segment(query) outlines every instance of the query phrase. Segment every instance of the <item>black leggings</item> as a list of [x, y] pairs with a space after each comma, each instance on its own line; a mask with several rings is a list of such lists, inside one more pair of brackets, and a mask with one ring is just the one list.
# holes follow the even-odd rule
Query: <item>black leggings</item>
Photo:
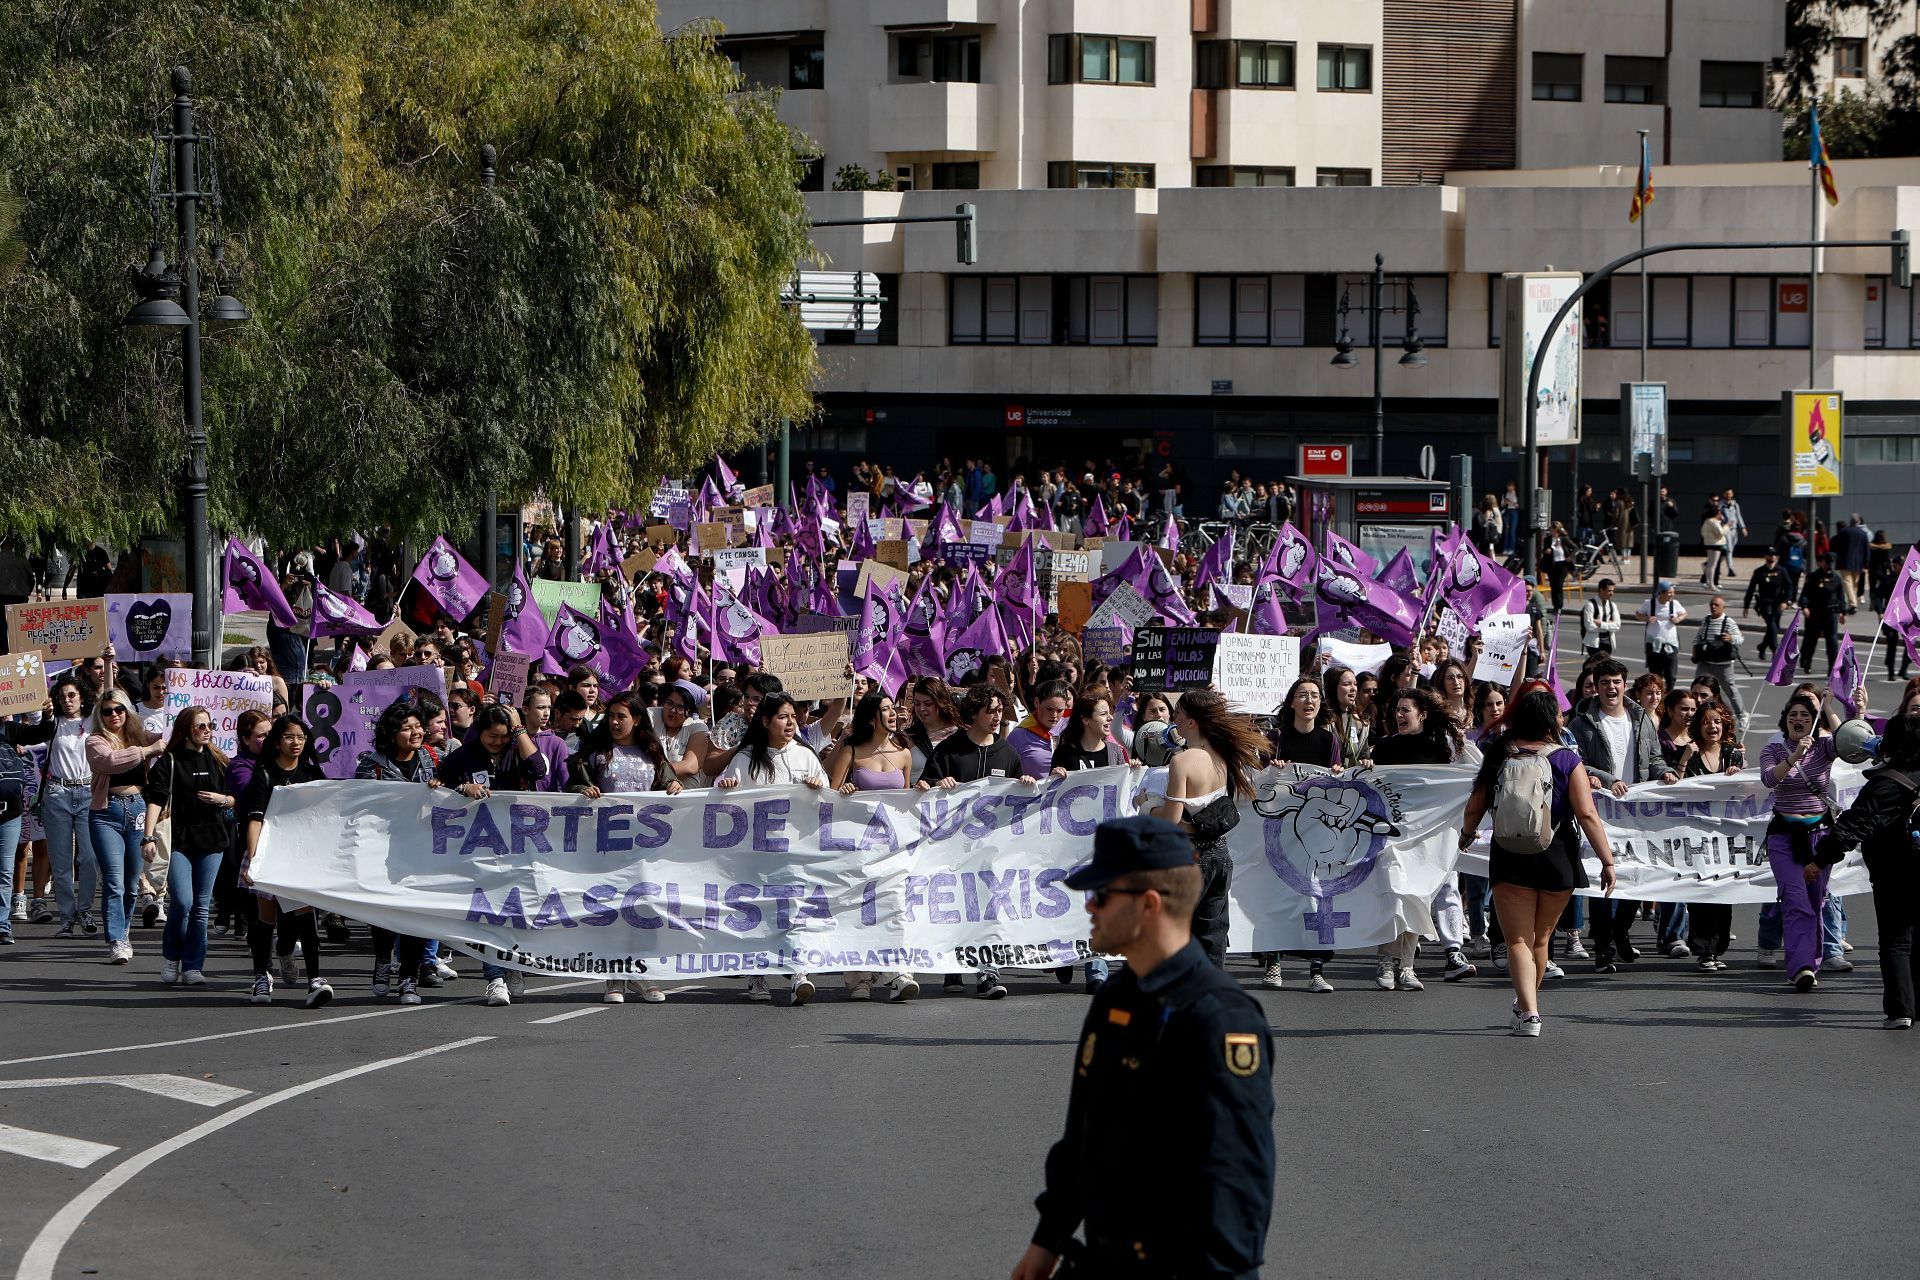
[[426, 943], [424, 939], [399, 935], [378, 926], [371, 926], [373, 960], [376, 971], [389, 962], [398, 944], [398, 976], [405, 978], [417, 978], [424, 963]]
[[1196, 859], [1203, 877], [1201, 890], [1192, 921], [1193, 935], [1216, 968], [1225, 968], [1228, 925], [1227, 911], [1232, 865], [1223, 845], [1216, 845], [1199, 852]]
[[[316, 913], [311, 910], [282, 914], [278, 921], [282, 949], [280, 955], [290, 955], [294, 944], [301, 944], [306, 975], [310, 981], [320, 976], [320, 946]], [[248, 942], [256, 975], [270, 973], [274, 949], [275, 923], [260, 920], [256, 914], [249, 929]]]

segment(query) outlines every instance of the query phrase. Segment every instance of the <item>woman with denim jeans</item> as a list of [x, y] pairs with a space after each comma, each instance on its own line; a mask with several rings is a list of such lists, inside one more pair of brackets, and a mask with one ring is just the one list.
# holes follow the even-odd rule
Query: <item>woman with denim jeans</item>
[[49, 741], [47, 767], [40, 804], [55, 898], [61, 922], [56, 938], [88, 937], [100, 931], [91, 908], [99, 877], [89, 826], [92, 779], [85, 749], [92, 701], [82, 682], [70, 672], [53, 681], [54, 731]]
[[148, 736], [126, 693], [115, 686], [104, 691], [95, 707], [85, 752], [92, 776], [89, 832], [101, 879], [103, 914], [112, 964], [127, 964], [133, 957], [129, 929], [141, 868], [141, 829], [144, 812], [143, 790], [149, 761], [165, 749], [165, 741]]
[[31, 724], [14, 721], [0, 721], [0, 945], [12, 944], [11, 921], [14, 915], [15, 889], [13, 882], [16, 850], [21, 842], [25, 817], [38, 792], [38, 762], [24, 748], [45, 743], [54, 735], [52, 704], [50, 700], [42, 709], [40, 723]]
[[167, 889], [169, 900], [163, 937], [161, 980], [166, 984], [204, 985], [208, 920], [215, 883], [232, 837], [229, 813], [236, 801], [228, 789], [228, 760], [213, 744], [213, 718], [206, 708], [190, 707], [176, 718], [162, 754], [148, 768], [142, 857], [153, 859], [157, 843], [155, 831], [164, 811], [171, 816], [174, 847], [168, 862]]

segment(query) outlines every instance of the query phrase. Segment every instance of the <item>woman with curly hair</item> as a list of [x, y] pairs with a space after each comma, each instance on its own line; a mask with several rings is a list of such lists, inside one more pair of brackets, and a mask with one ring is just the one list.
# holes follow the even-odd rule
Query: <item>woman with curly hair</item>
[[[443, 786], [425, 749], [425, 728], [417, 709], [408, 702], [394, 702], [383, 712], [374, 729], [373, 748], [359, 755], [354, 776], [358, 779], [409, 783], [436, 789]], [[377, 998], [385, 998], [397, 984], [401, 1004], [410, 1005], [422, 1003], [417, 986], [425, 959], [426, 940], [401, 936], [377, 926], [370, 926], [374, 969], [370, 991]]]

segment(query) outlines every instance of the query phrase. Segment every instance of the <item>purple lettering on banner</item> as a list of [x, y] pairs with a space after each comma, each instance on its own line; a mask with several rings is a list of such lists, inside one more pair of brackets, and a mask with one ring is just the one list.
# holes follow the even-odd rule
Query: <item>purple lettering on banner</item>
[[470, 856], [484, 849], [489, 850], [498, 856], [506, 856], [507, 845], [499, 830], [497, 823], [487, 806], [482, 802], [475, 808], [469, 832], [460, 849], [461, 857]]
[[1092, 836], [1099, 823], [1098, 819], [1077, 817], [1073, 809], [1073, 801], [1080, 799], [1099, 799], [1100, 789], [1090, 785], [1068, 787], [1058, 793], [1055, 802], [1057, 808], [1059, 825], [1065, 831], [1076, 836]]
[[824, 887], [816, 885], [809, 890], [798, 914], [800, 919], [814, 919], [832, 923], [833, 917]]
[[947, 905], [953, 901], [957, 879], [954, 873], [942, 871], [935, 874], [929, 878], [927, 889], [928, 918], [931, 923], [942, 924], [961, 923], [960, 912]]
[[1025, 919], [1031, 918], [1033, 914], [1032, 897], [1032, 883], [1028, 869], [1022, 868], [1018, 873], [1019, 877], [1021, 898], [1020, 918]]
[[[735, 848], [748, 832], [750, 825], [746, 810], [738, 805], [715, 803], [708, 803], [703, 809], [703, 847], [709, 850]], [[718, 826], [720, 817], [726, 817], [732, 826], [723, 833]]]
[[784, 932], [792, 927], [791, 903], [800, 898], [804, 891], [804, 885], [797, 884], [762, 885], [762, 895], [775, 901], [775, 928]]
[[938, 795], [920, 811], [925, 832], [923, 839], [927, 841], [939, 841], [947, 839], [957, 833], [966, 817], [967, 809], [966, 804], [954, 804], [946, 795]]
[[724, 902], [732, 910], [725, 920], [725, 927], [732, 933], [745, 934], [759, 926], [764, 921], [763, 913], [755, 903], [758, 893], [758, 885], [734, 883], [727, 888], [724, 895]]
[[985, 920], [1012, 920], [1020, 918], [1012, 901], [1012, 891], [1017, 872], [1010, 871], [998, 879], [990, 868], [981, 868], [978, 873], [978, 878], [988, 895], [983, 914]]
[[632, 927], [643, 929], [659, 929], [663, 923], [657, 916], [641, 915], [639, 909], [640, 903], [658, 894], [661, 887], [642, 880], [630, 886], [622, 896], [620, 906], [620, 916]]
[[540, 910], [531, 923], [535, 930], [557, 926], [567, 928], [577, 927], [578, 922], [573, 919], [567, 911], [560, 891], [556, 889], [549, 892]]
[[582, 895], [583, 923], [594, 926], [612, 925], [620, 917], [618, 909], [609, 905], [609, 900], [618, 894], [617, 886], [608, 884], [597, 884], [587, 888]]
[[1067, 914], [1072, 908], [1071, 898], [1057, 885], [1067, 874], [1066, 869], [1048, 868], [1036, 877], [1035, 884], [1040, 900], [1034, 911], [1035, 915], [1047, 919], [1057, 919]]
[[855, 842], [835, 834], [833, 827], [835, 807], [831, 802], [823, 801], [818, 804], [819, 819], [818, 828], [820, 849], [824, 852], [851, 852], [855, 850]]
[[978, 923], [981, 919], [976, 877], [971, 871], [964, 871], [959, 874], [964, 919], [969, 923]]
[[466, 920], [471, 923], [485, 923], [500, 927], [509, 927], [519, 930], [526, 930], [528, 925], [521, 899], [521, 892], [518, 887], [511, 889], [501, 903], [499, 911], [495, 912], [484, 890], [476, 887], [472, 892], [469, 909]]
[[539, 805], [516, 803], [510, 805], [510, 831], [512, 856], [519, 858], [527, 857], [529, 845], [536, 854], [551, 855], [552, 847], [545, 834], [548, 823], [548, 811]]
[[877, 923], [877, 881], [868, 880], [864, 883], [861, 900], [860, 923], [866, 927], [871, 927]]
[[983, 795], [975, 798], [968, 807], [970, 819], [963, 828], [963, 833], [975, 839], [985, 839], [993, 833], [996, 823], [995, 810], [1002, 804], [1003, 797]]
[[1024, 823], [1027, 813], [1036, 806], [1041, 806], [1043, 813], [1050, 796], [1049, 791], [1024, 794], [1011, 794], [1002, 798], [1002, 802], [1009, 815], [1010, 829], [1013, 834], [1025, 835]]
[[584, 804], [554, 806], [549, 813], [563, 820], [562, 852], [570, 854], [579, 851], [579, 827], [582, 820], [593, 813], [592, 807]]
[[635, 812], [635, 820], [638, 827], [633, 845], [639, 849], [656, 849], [662, 847], [672, 838], [672, 828], [663, 816], [672, 813], [672, 807], [661, 802], [638, 807]]
[[447, 856], [449, 843], [464, 837], [465, 827], [460, 823], [465, 814], [460, 808], [448, 806], [431, 806], [430, 813], [434, 857]]
[[700, 927], [709, 932], [717, 931], [719, 927], [719, 902], [720, 886], [711, 882], [705, 882], [703, 886], [703, 910]]
[[1113, 786], [1102, 787], [1102, 802], [1103, 821], [1110, 821], [1117, 820], [1120, 815], [1120, 788]]
[[906, 877], [902, 897], [902, 913], [905, 920], [912, 923], [916, 918], [915, 911], [916, 906], [924, 906], [927, 900], [926, 896], [929, 883], [929, 877], [910, 875]]
[[679, 886], [677, 882], [670, 882], [665, 885], [664, 895], [666, 904], [665, 916], [667, 925], [670, 929], [692, 932], [692, 926], [687, 923], [684, 918]]
[[628, 818], [633, 814], [633, 806], [626, 804], [616, 804], [599, 808], [596, 813], [596, 849], [603, 854], [630, 852], [634, 842], [627, 835], [629, 828]]
[[752, 847], [757, 852], [785, 853], [790, 849], [784, 834], [787, 824], [787, 815], [791, 809], [791, 802], [785, 799], [754, 802], [753, 806]]
[[891, 819], [888, 808], [883, 806], [876, 806], [866, 827], [857, 842], [858, 849], [862, 851], [876, 847], [892, 852], [897, 851], [900, 847]]

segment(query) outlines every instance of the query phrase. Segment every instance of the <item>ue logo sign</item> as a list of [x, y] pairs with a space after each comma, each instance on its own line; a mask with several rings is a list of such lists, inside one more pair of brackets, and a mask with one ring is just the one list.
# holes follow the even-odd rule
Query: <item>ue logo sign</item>
[[1007, 405], [1004, 411], [1004, 422], [1007, 427], [1020, 427], [1026, 424], [1026, 415], [1024, 407], [1019, 405]]

